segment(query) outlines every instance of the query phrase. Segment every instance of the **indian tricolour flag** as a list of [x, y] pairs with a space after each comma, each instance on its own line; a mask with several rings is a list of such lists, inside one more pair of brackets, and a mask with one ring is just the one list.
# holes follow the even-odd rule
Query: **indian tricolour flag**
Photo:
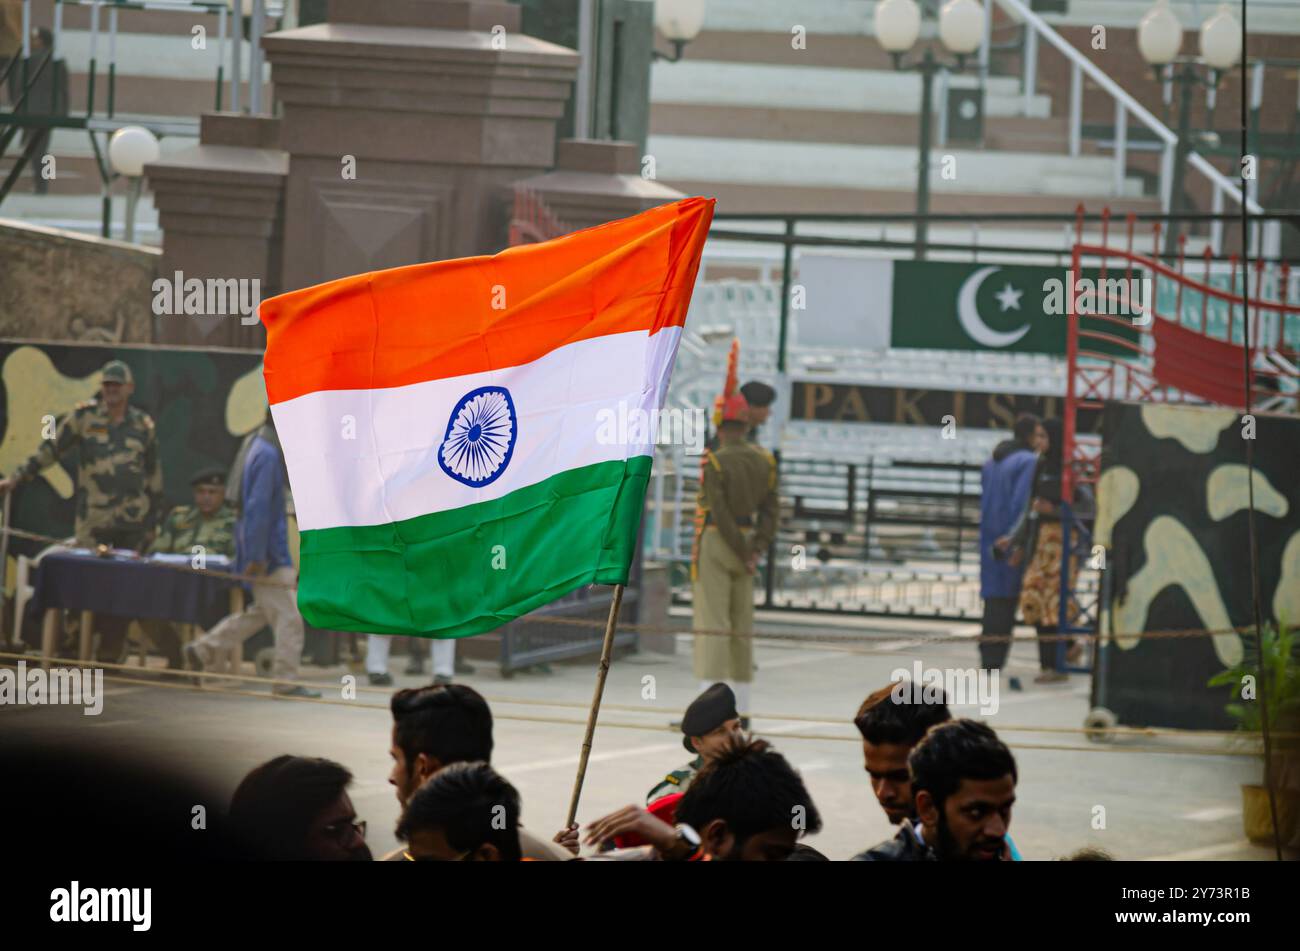
[[358, 275], [274, 297], [259, 308], [267, 333], [264, 380], [287, 465], [301, 537], [299, 607], [306, 620], [324, 629], [452, 637], [485, 632], [584, 585], [626, 583], [653, 459], [652, 435], [632, 432], [638, 443], [614, 442], [599, 419], [622, 406], [652, 413], [662, 407], [714, 205], [712, 199], [692, 198], [601, 226], [490, 256], [438, 262]]

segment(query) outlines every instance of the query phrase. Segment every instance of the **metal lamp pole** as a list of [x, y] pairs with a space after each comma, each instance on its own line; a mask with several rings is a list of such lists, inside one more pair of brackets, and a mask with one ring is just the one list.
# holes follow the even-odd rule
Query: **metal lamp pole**
[[[1209, 78], [1203, 78], [1198, 71], [1199, 63], [1193, 60], [1176, 61], [1171, 67], [1171, 81], [1178, 86], [1178, 109], [1175, 151], [1169, 206], [1169, 215], [1175, 215], [1184, 209], [1185, 204], [1183, 195], [1187, 160], [1191, 152], [1191, 106], [1193, 89], [1199, 86], [1211, 91], [1217, 88], [1220, 76], [1218, 69], [1209, 66]], [[1174, 256], [1178, 251], [1178, 239], [1181, 228], [1179, 220], [1171, 218], [1166, 229], [1165, 255]]]
[[925, 260], [928, 240], [928, 219], [930, 208], [930, 155], [932, 139], [933, 109], [932, 105], [934, 78], [941, 70], [961, 71], [964, 67], [964, 55], [958, 55], [954, 63], [941, 62], [934, 54], [933, 48], [927, 45], [919, 61], [909, 65], [903, 65], [900, 53], [892, 53], [896, 69], [920, 72], [922, 82], [919, 139], [918, 174], [916, 191], [915, 260]]
[[928, 45], [921, 61], [916, 67], [922, 75], [922, 91], [920, 117], [920, 132], [916, 210], [917, 218], [915, 229], [915, 260], [924, 260], [928, 235], [928, 217], [930, 208], [929, 177], [931, 140], [933, 79], [940, 66]]

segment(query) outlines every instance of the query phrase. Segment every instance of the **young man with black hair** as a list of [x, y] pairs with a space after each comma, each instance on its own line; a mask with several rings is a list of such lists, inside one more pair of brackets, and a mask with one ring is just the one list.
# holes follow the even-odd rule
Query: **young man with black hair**
[[397, 827], [397, 836], [409, 844], [402, 857], [410, 861], [476, 861], [509, 862], [522, 860], [519, 824], [521, 802], [517, 790], [485, 762], [460, 762], [442, 769], [411, 796]]
[[908, 757], [918, 823], [903, 819], [898, 835], [854, 857], [855, 861], [998, 861], [1012, 858], [1007, 837], [1018, 775], [1014, 757], [989, 726], [971, 719], [958, 719], [932, 727]]
[[353, 778], [348, 768], [327, 759], [282, 755], [255, 768], [242, 780], [231, 800], [230, 821], [235, 833], [253, 853], [270, 860], [314, 861], [373, 860], [365, 840], [365, 822], [359, 822], [346, 790]]
[[676, 807], [677, 826], [671, 826], [638, 806], [629, 806], [588, 825], [586, 842], [595, 846], [619, 835], [636, 834], [651, 844], [647, 847], [604, 856], [608, 858], [732, 861], [788, 861], [800, 836], [821, 830], [821, 818], [799, 774], [766, 741], [734, 738], [700, 769]]
[[869, 695], [860, 707], [853, 721], [863, 738], [864, 762], [875, 796], [892, 825], [917, 818], [907, 760], [911, 751], [931, 727], [951, 719], [945, 694], [940, 702], [912, 702], [913, 693], [908, 683], [893, 682]]
[[[493, 718], [487, 701], [474, 689], [462, 684], [436, 684], [429, 686], [399, 690], [391, 697], [390, 708], [393, 718], [390, 752], [394, 764], [388, 780], [395, 788], [398, 802], [405, 808], [413, 795], [433, 777], [452, 764], [464, 762], [490, 762], [493, 749]], [[534, 859], [559, 860], [572, 858], [577, 846], [577, 831], [572, 829], [557, 835], [554, 842], [547, 842], [521, 829], [525, 854]], [[400, 850], [385, 856], [386, 861], [402, 858]]]

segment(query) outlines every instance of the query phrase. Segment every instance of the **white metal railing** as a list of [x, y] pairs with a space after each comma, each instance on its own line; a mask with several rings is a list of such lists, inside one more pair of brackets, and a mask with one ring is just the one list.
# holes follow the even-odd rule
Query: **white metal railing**
[[[1026, 25], [1023, 89], [1026, 115], [1029, 111], [1035, 87], [1038, 41], [1040, 37], [1058, 50], [1071, 64], [1068, 149], [1071, 156], [1078, 155], [1081, 145], [1083, 82], [1085, 76], [1110, 95], [1115, 103], [1115, 192], [1121, 195], [1125, 177], [1128, 147], [1127, 122], [1130, 114], [1158, 138], [1162, 152], [1159, 176], [1159, 190], [1162, 211], [1170, 209], [1177, 135], [1049, 25], [1022, 0], [985, 0], [986, 21], [991, 21], [995, 2]], [[1196, 151], [1187, 154], [1187, 165], [1201, 174], [1210, 183], [1213, 212], [1222, 213], [1225, 195], [1239, 206], [1244, 203], [1250, 213], [1262, 213], [1263, 209], [1251, 195], [1244, 195], [1238, 186]], [[1279, 253], [1280, 233], [1278, 222], [1268, 222], [1262, 230], [1256, 226], [1247, 238], [1257, 251], [1274, 257]], [[1222, 225], [1215, 221], [1211, 227], [1211, 245], [1217, 255], [1221, 249]], [[1262, 96], [1262, 71], [1256, 71], [1255, 86]]]
[[[241, 55], [243, 34], [238, 16], [232, 16], [232, 0], [54, 0], [53, 32], [56, 57], [63, 31], [63, 7], [68, 6], [88, 7], [90, 11], [89, 38], [90, 70], [96, 68], [99, 38], [102, 29], [107, 34], [108, 68], [114, 70], [117, 60], [118, 10], [142, 10], [154, 13], [176, 13], [217, 16], [218, 20], [218, 87], [229, 81], [229, 95], [224, 108], [235, 112], [242, 111], [241, 95], [244, 82], [248, 82], [249, 110], [254, 116], [263, 113], [264, 54], [260, 41], [266, 19], [279, 19], [285, 15], [285, 0], [249, 0], [251, 61], [246, 77]], [[30, 58], [31, 0], [23, 0], [23, 56]], [[227, 18], [233, 21], [229, 31], [230, 49], [230, 75], [223, 77], [225, 55], [228, 39]], [[107, 11], [108, 26], [101, 29], [100, 10]]]

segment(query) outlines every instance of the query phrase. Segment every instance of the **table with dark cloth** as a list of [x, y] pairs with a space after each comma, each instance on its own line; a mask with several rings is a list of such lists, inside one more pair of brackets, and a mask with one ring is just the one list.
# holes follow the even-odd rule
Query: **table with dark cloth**
[[[153, 562], [138, 558], [116, 556], [107, 558], [72, 552], [51, 552], [42, 558], [34, 574], [32, 603], [45, 616], [42, 655], [51, 656], [58, 609], [114, 615], [134, 619], [160, 619], [209, 629], [231, 612], [231, 590], [239, 583], [221, 575], [229, 569], [210, 566], [207, 571], [193, 570], [181, 564]], [[82, 660], [88, 648], [88, 620], [83, 613]]]

